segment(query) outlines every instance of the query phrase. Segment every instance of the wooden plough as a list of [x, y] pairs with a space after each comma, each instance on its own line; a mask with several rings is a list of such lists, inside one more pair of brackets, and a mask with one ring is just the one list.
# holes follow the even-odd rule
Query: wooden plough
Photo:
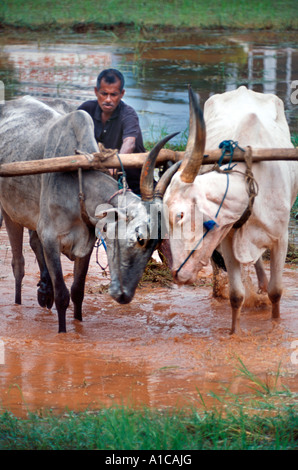
[[[80, 153], [75, 155], [58, 157], [36, 160], [12, 162], [0, 164], [0, 177], [6, 177], [19, 176], [46, 173], [72, 171], [78, 170], [79, 168], [87, 170], [109, 168], [121, 169], [120, 158], [124, 168], [136, 167], [141, 168], [149, 153], [127, 154], [121, 154], [117, 155], [117, 151], [108, 150], [108, 158], [104, 151], [88, 154]], [[246, 147], [242, 150], [237, 147], [233, 153], [233, 162], [242, 162], [251, 152], [252, 162], [286, 160], [291, 160], [298, 161], [298, 148], [271, 148], [261, 149]], [[168, 149], [162, 149], [157, 158], [156, 166], [160, 166], [168, 161], [175, 163], [184, 158], [184, 151], [175, 151]], [[203, 164], [212, 164], [218, 162], [222, 154], [222, 149], [205, 151], [205, 156], [203, 160]], [[231, 159], [228, 153], [223, 159], [223, 163], [227, 162]]]

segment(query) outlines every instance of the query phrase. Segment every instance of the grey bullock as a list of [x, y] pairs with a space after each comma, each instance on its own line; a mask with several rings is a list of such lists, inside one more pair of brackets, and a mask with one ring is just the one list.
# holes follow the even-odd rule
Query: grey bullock
[[[238, 163], [234, 166], [224, 165], [219, 169], [202, 174], [201, 169], [205, 146], [210, 150], [218, 148], [219, 144], [225, 140], [237, 141], [241, 147], [250, 146], [257, 148], [289, 148], [293, 147], [281, 100], [276, 95], [256, 93], [243, 87], [236, 90], [213, 96], [205, 103], [204, 118], [196, 94], [190, 89], [190, 132], [185, 156], [179, 170], [173, 177], [168, 187], [166, 181], [160, 195], [165, 191], [164, 202], [168, 209], [170, 243], [173, 257], [173, 274], [178, 283], [190, 283], [196, 280], [199, 270], [207, 264], [214, 250], [220, 245], [229, 276], [230, 299], [232, 310], [232, 323], [231, 334], [239, 330], [239, 319], [245, 291], [241, 276], [241, 265], [252, 263], [256, 265], [257, 270], [261, 269], [260, 258], [266, 249], [270, 249], [270, 278], [266, 287], [272, 306], [272, 318], [280, 318], [280, 301], [282, 293], [282, 276], [288, 244], [288, 227], [290, 211], [298, 192], [298, 163], [293, 161], [278, 161], [253, 163], [250, 169], [243, 163]], [[237, 224], [245, 213], [250, 214], [241, 225]]]
[[[15, 302], [21, 304], [21, 286], [24, 275], [24, 259], [22, 249], [24, 227], [29, 229], [31, 246], [36, 255], [40, 270], [40, 280], [38, 294], [38, 301], [41, 306], [51, 308], [54, 301], [58, 314], [59, 332], [66, 332], [65, 314], [71, 298], [73, 302], [75, 319], [81, 320], [86, 276], [92, 251], [96, 242], [95, 226], [103, 237], [108, 229], [114, 235], [106, 238], [107, 255], [111, 278], [109, 293], [118, 303], [127, 303], [132, 300], [137, 286], [148, 261], [157, 245], [160, 235], [157, 228], [159, 218], [152, 217], [150, 206], [154, 204], [153, 181], [154, 164], [159, 150], [166, 142], [167, 137], [151, 151], [146, 163], [148, 172], [141, 178], [141, 185], [146, 201], [129, 191], [119, 191], [117, 182], [106, 173], [96, 170], [82, 171], [81, 188], [78, 172], [47, 173], [42, 175], [35, 175], [0, 178], [0, 205], [12, 250], [12, 266], [15, 279]], [[0, 123], [0, 163], [48, 158], [74, 154], [77, 150], [88, 153], [98, 152], [98, 147], [94, 137], [93, 121], [85, 111], [64, 112], [60, 106], [50, 106], [28, 96], [5, 103], [1, 108]], [[70, 295], [63, 278], [61, 263], [61, 252], [74, 262], [74, 277]], [[123, 236], [119, 236], [118, 223], [120, 219], [125, 228]], [[152, 230], [156, 235], [154, 239], [145, 235]], [[84, 195], [84, 205], [80, 205], [79, 196]]]

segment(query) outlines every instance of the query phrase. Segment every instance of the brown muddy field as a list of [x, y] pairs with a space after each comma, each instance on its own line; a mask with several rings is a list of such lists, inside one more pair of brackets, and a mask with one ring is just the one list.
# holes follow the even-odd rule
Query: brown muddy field
[[[200, 395], [207, 406], [213, 406], [216, 402], [209, 392], [224, 396], [226, 388], [233, 394], [246, 394], [250, 392], [248, 380], [239, 373], [240, 359], [251, 372], [270, 385], [274, 383], [278, 371], [277, 388], [289, 387], [292, 392], [298, 392], [298, 314], [297, 268], [287, 264], [284, 275], [285, 290], [282, 302], [282, 319], [274, 324], [270, 317], [270, 309], [265, 297], [253, 293], [254, 271], [246, 269], [247, 302], [241, 318], [242, 334], [232, 337], [228, 334], [231, 321], [229, 304], [223, 288], [223, 299], [212, 298], [211, 269], [207, 268], [201, 275], [197, 287], [180, 287], [154, 282], [142, 282], [131, 304], [122, 306], [110, 299], [104, 288], [108, 281], [103, 275], [94, 255], [87, 280], [83, 322], [73, 321], [72, 305], [67, 312], [67, 334], [57, 334], [57, 315], [54, 307], [51, 312], [38, 306], [36, 298], [36, 285], [39, 279], [38, 267], [25, 235], [24, 251], [26, 262], [26, 274], [23, 284], [23, 302], [21, 306], [14, 304], [14, 281], [10, 265], [11, 256], [5, 228], [0, 229], [0, 304], [1, 318], [0, 341], [4, 348], [0, 370], [0, 406], [20, 416], [26, 415], [27, 411], [39, 411], [51, 408], [57, 414], [69, 409], [77, 411], [121, 404], [136, 406], [144, 404], [159, 409], [172, 406], [201, 405]], [[63, 257], [64, 272], [67, 285], [72, 285], [72, 263]], [[99, 257], [101, 264], [105, 264], [105, 254], [100, 250]]]

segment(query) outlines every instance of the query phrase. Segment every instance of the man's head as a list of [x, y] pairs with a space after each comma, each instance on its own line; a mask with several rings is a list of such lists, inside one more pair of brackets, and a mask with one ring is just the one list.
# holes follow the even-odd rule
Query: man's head
[[121, 92], [124, 88], [124, 78], [121, 72], [116, 69], [108, 69], [104, 70], [98, 75], [97, 80], [96, 86], [99, 90], [101, 83], [102, 80], [109, 84], [113, 84], [116, 82], [120, 81], [120, 90]]
[[107, 115], [111, 115], [115, 110], [119, 104], [125, 92], [124, 87], [124, 78], [121, 72], [115, 69], [108, 69], [103, 71], [98, 75], [96, 88], [94, 88], [95, 94], [97, 98], [98, 103], [103, 112]]

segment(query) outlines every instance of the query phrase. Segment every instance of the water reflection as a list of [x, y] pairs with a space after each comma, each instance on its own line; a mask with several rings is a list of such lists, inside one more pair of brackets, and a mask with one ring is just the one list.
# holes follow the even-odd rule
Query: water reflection
[[291, 81], [298, 78], [298, 47], [291, 33], [271, 34], [261, 37], [253, 33], [247, 34], [207, 32], [200, 35], [162, 39], [157, 41], [121, 42], [117, 41], [104, 43], [92, 36], [85, 42], [79, 37], [66, 40], [62, 43], [39, 40], [39, 43], [28, 42], [24, 44], [9, 43], [5, 42], [0, 54], [0, 78], [4, 81], [8, 98], [17, 95], [28, 94], [45, 99], [59, 97], [72, 101], [75, 106], [87, 99], [93, 98], [93, 87], [97, 74], [101, 69], [111, 66], [120, 68], [126, 76], [126, 101], [134, 107], [139, 115], [145, 140], [159, 138], [161, 130], [169, 132], [186, 130], [188, 125], [188, 105], [187, 86], [189, 82], [199, 92], [202, 104], [212, 94], [234, 89], [243, 84], [256, 91], [276, 94], [284, 101], [286, 114], [292, 132], [298, 133], [298, 106], [291, 103]]

